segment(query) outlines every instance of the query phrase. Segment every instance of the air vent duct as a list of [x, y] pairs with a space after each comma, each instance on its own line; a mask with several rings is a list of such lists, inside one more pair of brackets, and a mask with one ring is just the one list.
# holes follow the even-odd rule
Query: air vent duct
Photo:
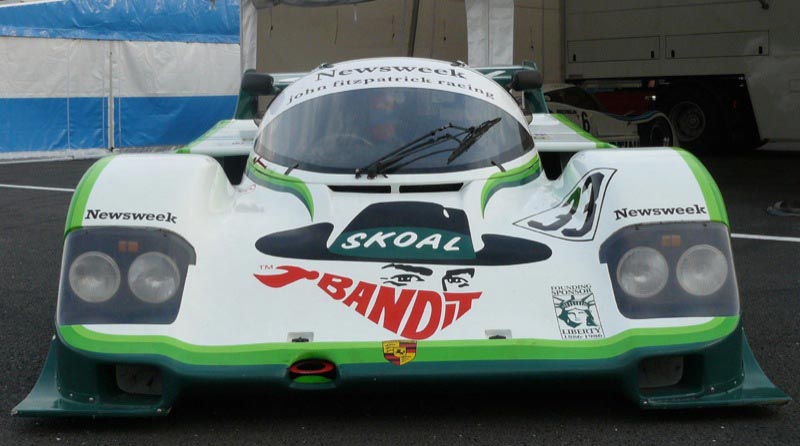
[[339, 186], [329, 186], [330, 189], [335, 192], [350, 193], [366, 193], [370, 194], [389, 193], [391, 192], [391, 187], [387, 185], [383, 186], [376, 186], [372, 185], [368, 186], [356, 185], [343, 185]]
[[449, 183], [447, 184], [417, 185], [408, 185], [400, 186], [400, 193], [414, 193], [437, 192], [456, 192], [460, 191], [463, 186], [463, 183]]
[[[459, 192], [463, 186], [463, 183], [449, 183], [445, 184], [413, 185], [402, 185], [399, 189], [399, 193], [425, 193], [448, 192]], [[329, 189], [335, 192], [346, 193], [381, 194], [391, 192], [391, 186], [387, 185], [328, 185]]]

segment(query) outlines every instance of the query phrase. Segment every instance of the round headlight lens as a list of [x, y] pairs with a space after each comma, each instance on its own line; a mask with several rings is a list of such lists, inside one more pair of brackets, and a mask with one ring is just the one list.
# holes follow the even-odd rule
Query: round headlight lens
[[728, 272], [728, 262], [724, 254], [718, 249], [712, 246], [704, 244], [691, 247], [681, 256], [677, 264], [676, 276], [681, 287], [687, 292], [696, 296], [707, 296], [719, 290], [727, 280]]
[[128, 272], [128, 281], [130, 288], [134, 295], [143, 301], [156, 304], [162, 303], [173, 297], [177, 292], [180, 282], [180, 274], [177, 266], [171, 258], [159, 252], [148, 252], [135, 259]]
[[617, 279], [620, 286], [627, 294], [639, 298], [647, 298], [658, 294], [665, 286], [668, 280], [669, 268], [666, 260], [662, 254], [653, 248], [645, 247], [636, 247], [625, 253], [619, 263], [617, 270]]
[[68, 278], [71, 289], [80, 299], [90, 303], [101, 303], [110, 299], [117, 291], [120, 285], [121, 277], [119, 268], [115, 261], [108, 255], [97, 251], [91, 251], [79, 255], [72, 263], [69, 269]]

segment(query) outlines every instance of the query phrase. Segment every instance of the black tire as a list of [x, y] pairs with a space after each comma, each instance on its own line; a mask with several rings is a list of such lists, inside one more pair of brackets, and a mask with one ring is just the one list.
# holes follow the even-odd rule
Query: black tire
[[640, 143], [642, 146], [653, 147], [671, 147], [676, 145], [676, 141], [673, 141], [673, 135], [672, 128], [669, 121], [662, 117], [657, 117], [651, 121], [640, 125], [638, 130], [639, 130]]
[[676, 87], [669, 92], [667, 98], [659, 107], [668, 117], [674, 127], [678, 138], [678, 142], [681, 147], [700, 152], [711, 152], [725, 142], [723, 120], [721, 107], [709, 92], [699, 87]]

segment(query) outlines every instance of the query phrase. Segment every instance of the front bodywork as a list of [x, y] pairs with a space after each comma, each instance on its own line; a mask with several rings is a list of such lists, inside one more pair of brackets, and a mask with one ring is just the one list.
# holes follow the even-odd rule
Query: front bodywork
[[[687, 152], [670, 149], [627, 151], [612, 149], [577, 153], [556, 181], [547, 180], [535, 149], [503, 164], [435, 174], [391, 173], [371, 179], [359, 175], [317, 172], [279, 165], [254, 152], [248, 155], [242, 184], [232, 185], [216, 160], [197, 154], [119, 156], [102, 159], [86, 173], [74, 196], [68, 217], [56, 332], [44, 371], [32, 394], [14, 410], [19, 415], [165, 415], [182, 393], [209, 385], [256, 387], [263, 390], [381, 388], [387, 383], [444, 384], [494, 382], [502, 386], [613, 386], [644, 407], [691, 407], [784, 403], [788, 398], [768, 381], [753, 358], [742, 329], [724, 205], [715, 184], [701, 164]], [[615, 273], [620, 255], [631, 243], [653, 245], [673, 264], [690, 245], [710, 244], [725, 254], [730, 272], [719, 292], [699, 304], [680, 291], [674, 279], [648, 303], [636, 302], [620, 292]], [[91, 249], [115, 258], [123, 275], [143, 250], [170, 255], [181, 274], [178, 297], [152, 306], [135, 300], [125, 282], [111, 299], [89, 306], [77, 301], [68, 275], [77, 256]], [[339, 69], [410, 67], [424, 75], [439, 69], [443, 75], [465, 79], [449, 88], [492, 93], [501, 107], [527, 126], [514, 100], [490, 80], [466, 68], [427, 60], [379, 59], [342, 64]], [[297, 366], [306, 361], [333, 367], [309, 374]], [[313, 74], [284, 93], [308, 91]], [[239, 128], [226, 123], [227, 138], [244, 138]]]
[[[236, 348], [200, 348], [164, 339], [102, 337], [86, 329], [61, 330], [59, 338], [53, 341], [44, 369], [34, 389], [25, 401], [15, 408], [15, 414], [29, 416], [166, 416], [182, 393], [199, 389], [256, 389], [263, 391], [350, 389], [381, 391], [400, 385], [418, 389], [426, 385], [451, 388], [455, 391], [479, 382], [496, 385], [498, 390], [521, 389], [611, 389], [621, 392], [645, 409], [781, 404], [789, 400], [764, 375], [746, 341], [738, 318], [714, 321], [683, 332], [665, 330], [661, 333], [633, 333], [613, 339], [576, 343], [565, 349], [563, 343], [528, 340], [497, 340], [462, 342], [431, 341], [417, 344], [418, 357], [400, 368], [386, 360], [379, 342], [298, 346], [290, 344], [253, 345]], [[640, 388], [641, 361], [651, 357], [685, 356], [690, 377], [678, 386], [665, 390]], [[157, 366], [161, 372], [160, 383], [163, 393], [156, 395], [126, 395], [115, 388], [115, 363]], [[311, 357], [324, 357], [338, 364], [336, 379], [306, 382], [291, 379], [287, 370], [292, 361]]]

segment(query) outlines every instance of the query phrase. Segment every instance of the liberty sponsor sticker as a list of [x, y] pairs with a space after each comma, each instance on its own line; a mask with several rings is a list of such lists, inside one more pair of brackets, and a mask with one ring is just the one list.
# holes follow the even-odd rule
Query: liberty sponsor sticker
[[577, 340], [598, 339], [605, 338], [591, 285], [582, 285], [551, 286], [551, 292], [556, 316], [561, 337], [565, 340]]
[[396, 365], [401, 366], [410, 362], [415, 358], [416, 354], [417, 345], [416, 341], [397, 340], [393, 341], [384, 341], [382, 344], [384, 356], [388, 361]]

